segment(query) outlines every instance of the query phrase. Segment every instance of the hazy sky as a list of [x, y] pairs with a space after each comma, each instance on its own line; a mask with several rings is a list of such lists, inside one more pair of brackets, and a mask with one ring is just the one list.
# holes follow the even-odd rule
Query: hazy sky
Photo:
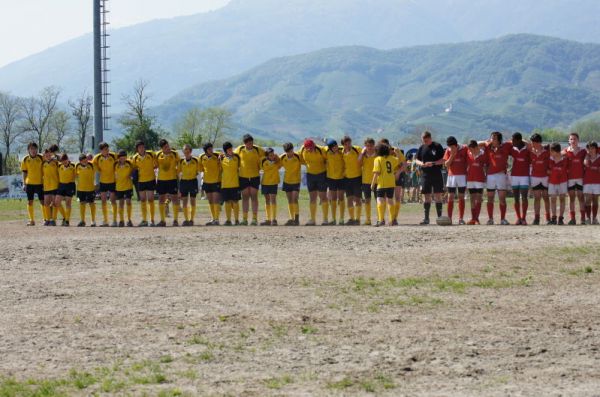
[[[92, 31], [92, 0], [0, 0], [0, 66], [4, 65], [81, 35]], [[110, 19], [112, 27], [120, 27], [160, 18], [168, 18], [176, 16], [192, 14], [218, 8], [226, 4], [230, 0], [109, 0]]]

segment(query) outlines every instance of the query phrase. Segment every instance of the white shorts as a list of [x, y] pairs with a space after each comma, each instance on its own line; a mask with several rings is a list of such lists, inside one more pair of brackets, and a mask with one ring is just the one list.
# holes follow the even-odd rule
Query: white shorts
[[549, 184], [548, 187], [548, 193], [550, 196], [563, 195], [568, 193], [568, 186], [567, 182], [563, 182], [565, 183], [557, 184]]
[[449, 188], [463, 188], [467, 186], [466, 177], [466, 175], [457, 175], [453, 176], [448, 176], [447, 178], [447, 182], [446, 186]]
[[504, 173], [499, 173], [495, 174], [487, 175], [487, 179], [486, 188], [489, 190], [507, 190], [509, 185], [508, 175]]
[[470, 189], [483, 189], [485, 188], [485, 184], [484, 182], [470, 181], [468, 182], [467, 183], [467, 188]]
[[583, 186], [583, 193], [586, 194], [600, 195], [600, 184], [587, 184]]
[[540, 186], [540, 185], [544, 187], [544, 188], [548, 188], [548, 177], [531, 177], [530, 180], [530, 185], [535, 188], [536, 187]]
[[569, 188], [574, 186], [576, 185], [583, 186], [583, 179], [569, 179], [568, 182], [568, 186]]
[[528, 189], [530, 185], [530, 177], [528, 176], [512, 176], [510, 177], [511, 181], [511, 186], [515, 189], [519, 188], [522, 189]]

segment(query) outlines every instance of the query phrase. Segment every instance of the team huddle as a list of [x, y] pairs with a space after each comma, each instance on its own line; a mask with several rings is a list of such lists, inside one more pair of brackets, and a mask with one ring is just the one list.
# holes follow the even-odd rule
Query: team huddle
[[[403, 151], [390, 145], [388, 140], [365, 139], [363, 146], [353, 145], [352, 139], [346, 135], [339, 143], [331, 138], [322, 146], [308, 138], [297, 151], [291, 142], [283, 145], [283, 154], [279, 155], [271, 148], [264, 149], [254, 144], [253, 136], [245, 135], [241, 146], [236, 148], [229, 142], [224, 143], [221, 151], [216, 151], [211, 143], [204, 145], [202, 155], [194, 158], [191, 146], [185, 144], [181, 155], [164, 139], [159, 142], [160, 151], [146, 150], [144, 142], [137, 141], [133, 157], [124, 151], [111, 152], [108, 144], [101, 142], [97, 156], [81, 154], [76, 165], [66, 154], [59, 155], [56, 145], [39, 154], [37, 144], [31, 143], [21, 165], [30, 226], [35, 225], [34, 199], [36, 194], [41, 203], [44, 225], [55, 226], [60, 213], [63, 226], [70, 226], [72, 198], [76, 196], [80, 204], [80, 227], [85, 226], [88, 207], [92, 227], [96, 225], [96, 193], [100, 195], [102, 214], [101, 227], [132, 227], [132, 199], [135, 186], [140, 205], [141, 221], [138, 226], [166, 226], [167, 206], [172, 206], [173, 226], [179, 226], [179, 215], [183, 212], [182, 226], [194, 226], [197, 198], [201, 188], [207, 196], [210, 212], [209, 226], [220, 225], [221, 211], [225, 212], [225, 225], [258, 225], [259, 191], [264, 196], [266, 218], [260, 225], [277, 226], [277, 196], [280, 185], [287, 198], [289, 217], [286, 226], [300, 226], [299, 194], [304, 166], [309, 197], [309, 212], [306, 226], [316, 226], [319, 205], [321, 209], [321, 225], [397, 225], [402, 199], [403, 180], [407, 173], [419, 168], [424, 211], [423, 225], [429, 224], [431, 206], [434, 201], [438, 220], [443, 216], [443, 194], [447, 193], [447, 213], [451, 223], [456, 199], [458, 203], [458, 224], [478, 225], [485, 190], [487, 201], [488, 225], [493, 225], [496, 192], [499, 200], [500, 224], [508, 226], [506, 197], [509, 190], [513, 193], [517, 225], [526, 225], [530, 190], [534, 197], [534, 224], [541, 224], [541, 205], [543, 201], [546, 224], [565, 224], [566, 196], [569, 196], [569, 224], [576, 224], [576, 207], [578, 203], [582, 224], [597, 224], [598, 200], [600, 193], [600, 158], [596, 141], [580, 147], [578, 134], [570, 134], [568, 147], [563, 149], [559, 143], [543, 146], [541, 135], [533, 134], [528, 142], [517, 132], [510, 141], [504, 141], [501, 132], [493, 132], [489, 140], [460, 145], [454, 137], [448, 137], [446, 150], [426, 132], [422, 134], [422, 145], [413, 157], [407, 160]], [[471, 220], [464, 221], [466, 192], [470, 194]], [[371, 223], [372, 201], [376, 198], [377, 220]], [[159, 221], [155, 217], [155, 195], [158, 195]], [[442, 171], [445, 167], [448, 176], [445, 182]], [[113, 209], [109, 220], [109, 202]]]

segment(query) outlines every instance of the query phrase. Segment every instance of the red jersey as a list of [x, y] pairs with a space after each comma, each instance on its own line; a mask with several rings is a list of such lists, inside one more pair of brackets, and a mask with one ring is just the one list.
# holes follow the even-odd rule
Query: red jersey
[[554, 184], [559, 184], [568, 182], [568, 167], [569, 161], [567, 157], [564, 156], [563, 155], [559, 161], [555, 161], [553, 157], [550, 157], [549, 162], [549, 183]]
[[530, 152], [531, 168], [531, 176], [539, 178], [548, 177], [548, 172], [550, 153], [548, 150], [542, 149], [542, 151], [537, 154], [533, 151]]
[[524, 146], [520, 149], [514, 146], [511, 149], [511, 154], [513, 161], [511, 172], [512, 176], [522, 177], [529, 176], [530, 168], [530, 153], [526, 146]]
[[600, 184], [600, 155], [597, 155], [596, 158], [591, 160], [591, 164], [585, 168], [585, 172], [583, 180], [584, 185], [593, 184]]
[[467, 182], [485, 182], [486, 180], [485, 170], [484, 169], [487, 164], [487, 157], [485, 151], [481, 151], [479, 155], [474, 156], [470, 150], [467, 150]]
[[[458, 148], [457, 152], [448, 170], [448, 176], [467, 175], [467, 153], [469, 152], [468, 147], [464, 145]], [[450, 157], [451, 153], [450, 147], [445, 152], [443, 160], [447, 161]]]
[[508, 142], [504, 142], [499, 147], [494, 149], [491, 145], [486, 146], [486, 150], [487, 158], [489, 166], [488, 171], [488, 175], [500, 173], [506, 173], [508, 164], [508, 157], [510, 156], [512, 149], [512, 144]]
[[568, 158], [569, 164], [568, 179], [582, 179], [584, 175], [584, 161], [587, 154], [587, 150], [580, 148], [578, 152], [574, 153], [569, 147], [566, 151], [566, 157]]

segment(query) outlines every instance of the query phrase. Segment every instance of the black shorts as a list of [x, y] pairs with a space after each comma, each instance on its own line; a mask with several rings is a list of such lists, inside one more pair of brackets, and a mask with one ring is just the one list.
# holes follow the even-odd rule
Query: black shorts
[[483, 194], [484, 189], [483, 188], [479, 189], [475, 188], [472, 188], [468, 189], [470, 194]]
[[106, 184], [104, 183], [100, 183], [99, 186], [99, 192], [102, 193], [108, 192], [112, 193], [116, 192], [116, 183], [110, 183]]
[[155, 191], [156, 189], [156, 181], [152, 180], [153, 181], [142, 182], [138, 182], [137, 186], [137, 190], [142, 192], [147, 191]]
[[326, 173], [316, 174], [310, 174], [306, 173], [307, 183], [307, 187], [309, 192], [319, 191], [320, 192], [327, 192], [327, 182]]
[[240, 190], [246, 190], [244, 189], [251, 187], [249, 188], [259, 189], [260, 185], [260, 177], [249, 178], [245, 178], [239, 177]]
[[202, 188], [205, 193], [219, 193], [221, 190], [221, 184], [219, 183], [203, 183]]
[[362, 184], [361, 187], [363, 199], [370, 199], [373, 197], [374, 193], [372, 189], [370, 184]]
[[456, 193], [463, 194], [466, 192], [466, 186], [462, 187], [447, 187], [447, 190], [449, 194], [456, 194], [454, 195], [458, 194]]
[[241, 200], [241, 196], [240, 189], [238, 188], [222, 188], [220, 194], [221, 192], [221, 200], [224, 202], [233, 201], [237, 201]]
[[69, 183], [67, 184], [59, 184], [59, 187], [56, 194], [60, 196], [67, 197], [72, 197], [74, 196], [76, 191], [76, 187], [75, 183]]
[[443, 178], [441, 172], [428, 175], [424, 174], [422, 179], [421, 190], [421, 194], [444, 193], [444, 183]]
[[336, 179], [326, 178], [326, 181], [328, 189], [332, 191], [344, 191], [345, 189], [345, 180], [343, 179]]
[[405, 173], [401, 173], [399, 177], [396, 180], [396, 187], [404, 187], [405, 175]]
[[381, 189], [377, 189], [376, 194], [377, 198], [384, 198], [393, 199], [395, 194], [395, 188], [385, 188]]
[[38, 198], [41, 202], [44, 198], [44, 196], [43, 185], [33, 185], [27, 184], [25, 190], [27, 195], [27, 199], [30, 201], [34, 201], [34, 197], [36, 194]]
[[89, 192], [79, 191], [77, 192], [77, 196], [78, 198], [80, 203], [88, 203], [90, 204], [95, 202], [95, 192], [93, 191]]
[[189, 197], [195, 198], [197, 195], [199, 191], [199, 187], [197, 179], [192, 179], [194, 180], [181, 180], [179, 186], [179, 191], [181, 196], [184, 197], [191, 196]]
[[583, 191], [583, 186], [578, 184], [575, 184], [575, 185], [568, 187], [568, 191]]
[[159, 195], [177, 195], [178, 193], [178, 182], [175, 178], [175, 180], [168, 180], [164, 181], [158, 180], [156, 186], [156, 190]]
[[52, 196], [56, 195], [58, 190], [54, 189], [56, 190], [44, 190], [43, 192], [44, 196], [49, 195], [54, 195]]
[[301, 187], [300, 183], [296, 184], [291, 184], [283, 183], [282, 191], [287, 192], [299, 192]]
[[355, 197], [359, 198], [361, 197], [362, 189], [362, 177], [358, 177], [356, 178], [346, 178], [344, 182], [345, 188], [346, 196], [351, 197]]
[[123, 199], [131, 199], [133, 195], [133, 190], [131, 189], [129, 190], [121, 191], [117, 191], [116, 194], [116, 199], [120, 200]]
[[278, 189], [278, 185], [262, 185], [261, 188], [261, 193], [264, 195], [270, 195], [275, 194], [276, 196]]
[[537, 185], [532, 187], [532, 190], [535, 191], [547, 191], [548, 189], [549, 188], [545, 186], [541, 183]]

